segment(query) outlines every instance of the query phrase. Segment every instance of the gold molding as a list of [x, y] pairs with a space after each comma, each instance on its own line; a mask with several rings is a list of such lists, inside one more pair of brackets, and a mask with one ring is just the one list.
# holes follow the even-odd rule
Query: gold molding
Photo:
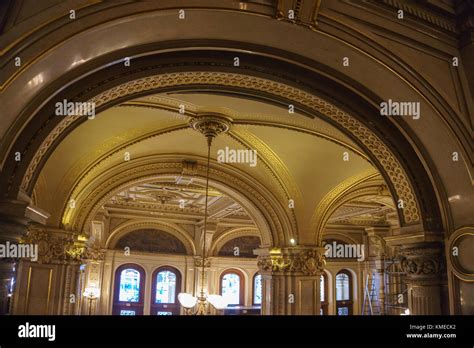
[[28, 269], [27, 286], [25, 300], [24, 311], [25, 313], [23, 314], [26, 314], [28, 309], [29, 297], [30, 292], [31, 278], [32, 267], [30, 265]]
[[[269, 146], [259, 138], [252, 133], [243, 129], [234, 129], [228, 134], [245, 147], [257, 150], [257, 156], [261, 158], [264, 164], [283, 191], [285, 200], [293, 199], [296, 205], [303, 211], [303, 200], [302, 195], [291, 174], [285, 164]], [[290, 209], [289, 213], [292, 217], [292, 222], [294, 230], [297, 231], [297, 220], [295, 214], [294, 209]]]
[[[358, 120], [324, 100], [307, 92], [288, 85], [254, 76], [233, 73], [200, 71], [188, 71], [186, 72], [167, 73], [136, 79], [112, 88], [94, 97], [87, 102], [96, 103], [96, 107], [106, 104], [118, 98], [146, 91], [153, 91], [166, 87], [208, 84], [222, 86], [230, 86], [264, 92], [296, 102], [324, 115], [351, 133], [361, 141], [379, 162], [390, 180], [395, 190], [395, 199], [403, 199], [405, 207], [401, 212], [404, 223], [412, 224], [420, 221], [419, 206], [412, 186], [405, 171], [395, 156], [380, 138]], [[34, 156], [22, 181], [21, 188], [26, 191], [29, 186], [34, 173], [42, 158], [55, 140], [75, 121], [82, 116], [70, 116], [63, 119], [43, 142]]]
[[51, 268], [50, 268], [48, 284], [48, 293], [47, 297], [46, 310], [45, 314], [48, 315], [48, 313], [50, 301], [51, 290], [52, 280], [53, 269]]
[[[448, 251], [450, 260], [453, 267], [456, 275], [456, 273], [463, 276], [470, 277], [474, 277], [474, 272], [472, 273], [468, 273], [464, 272], [467, 271], [462, 267], [461, 266], [457, 260], [455, 260], [452, 254], [452, 248], [456, 246], [456, 242], [461, 238], [467, 236], [472, 236], [473, 239], [474, 237], [474, 228], [466, 227], [462, 227], [464, 228], [460, 228], [457, 232], [456, 230], [454, 238], [449, 244], [449, 249]], [[474, 278], [473, 280], [470, 281], [474, 281]]]
[[320, 244], [323, 234], [323, 230], [330, 215], [339, 205], [333, 207], [333, 205], [341, 196], [349, 194], [347, 193], [359, 185], [370, 180], [380, 175], [375, 169], [371, 168], [363, 172], [348, 178], [332, 189], [321, 199], [311, 218], [310, 222], [311, 230], [316, 232], [318, 245]]
[[[181, 174], [183, 169], [183, 162], [173, 157], [156, 155], [138, 159], [132, 163], [126, 163], [119, 166], [114, 173], [83, 188], [76, 198], [76, 209], [68, 207], [62, 212], [62, 223], [67, 229], [86, 231], [88, 223], [92, 220], [94, 215], [100, 208], [115, 192], [140, 183], [155, 181], [161, 176]], [[256, 214], [250, 216], [261, 232], [262, 243], [266, 245], [277, 240], [285, 241], [285, 230], [292, 234], [290, 218], [279, 210], [278, 201], [271, 196], [271, 192], [260, 184], [252, 181], [248, 175], [234, 168], [229, 168], [225, 171], [216, 168], [211, 161], [210, 178], [220, 185], [225, 187], [231, 192], [240, 194], [240, 199], [228, 193], [231, 198], [242, 205], [244, 199], [255, 208]], [[196, 167], [196, 176], [203, 177], [207, 167], [202, 164], [200, 156], [189, 158], [198, 161]]]

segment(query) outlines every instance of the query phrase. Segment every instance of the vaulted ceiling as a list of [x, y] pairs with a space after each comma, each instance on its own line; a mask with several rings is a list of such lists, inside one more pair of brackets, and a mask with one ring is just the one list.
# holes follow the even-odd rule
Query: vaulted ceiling
[[[83, 123], [68, 135], [54, 152], [43, 169], [36, 185], [34, 194], [36, 206], [50, 214], [49, 223], [60, 227], [69, 201], [102, 173], [113, 171], [119, 164], [148, 156], [159, 156], [184, 160], [193, 160], [206, 157], [206, 142], [203, 136], [189, 127], [188, 120], [194, 113], [208, 111], [227, 115], [234, 120], [230, 132], [219, 136], [212, 143], [211, 160], [216, 163], [218, 151], [226, 148], [238, 150], [257, 150], [257, 165], [253, 166], [248, 163], [218, 163], [223, 167], [232, 166], [247, 174], [266, 188], [286, 207], [291, 199], [294, 203], [293, 212], [299, 234], [312, 234], [310, 222], [316, 210], [328, 193], [345, 183], [350, 186], [352, 178], [361, 178], [377, 175], [377, 171], [354, 142], [333, 126], [317, 118], [313, 119], [296, 111], [292, 113], [286, 105], [274, 105], [235, 96], [205, 93], [169, 93], [149, 96], [129, 101], [100, 113], [94, 118]], [[156, 216], [174, 214], [200, 217], [203, 211], [203, 184], [181, 181], [177, 175], [135, 185], [110, 194], [104, 209], [117, 213], [122, 209], [147, 210], [153, 211]], [[232, 219], [252, 223], [246, 208], [216, 189], [211, 181], [210, 215], [217, 220]], [[380, 213], [380, 209], [370, 210], [357, 210], [363, 215], [374, 212]]]

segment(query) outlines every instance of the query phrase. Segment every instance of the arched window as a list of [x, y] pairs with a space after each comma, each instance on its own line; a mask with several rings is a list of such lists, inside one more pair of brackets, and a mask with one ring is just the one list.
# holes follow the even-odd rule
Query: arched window
[[151, 306], [151, 315], [179, 315], [179, 305], [177, 298], [178, 293], [181, 292], [181, 275], [177, 268], [166, 266], [158, 268], [154, 273], [153, 272]]
[[261, 305], [262, 301], [262, 277], [260, 274], [256, 273], [253, 278], [253, 304], [256, 305]]
[[135, 264], [125, 264], [116, 269], [115, 275], [114, 299], [113, 310], [113, 314], [118, 315], [142, 315], [143, 313], [144, 292], [145, 276], [145, 272], [142, 267]]
[[229, 306], [243, 305], [244, 301], [244, 278], [243, 274], [239, 271], [235, 269], [229, 269], [222, 273], [220, 279], [220, 294], [225, 298]]
[[320, 302], [321, 304], [320, 315], [327, 315], [328, 313], [328, 285], [327, 276], [325, 272], [323, 272], [320, 277]]
[[336, 311], [337, 315], [351, 315], [352, 313], [353, 302], [352, 299], [352, 277], [350, 272], [346, 270], [341, 270], [336, 276]]

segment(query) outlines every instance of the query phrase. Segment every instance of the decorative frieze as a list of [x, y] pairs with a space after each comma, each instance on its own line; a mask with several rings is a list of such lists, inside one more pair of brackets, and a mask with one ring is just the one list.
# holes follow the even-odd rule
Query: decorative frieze
[[106, 257], [104, 253], [101, 249], [88, 248], [85, 243], [85, 241], [80, 241], [77, 237], [77, 235], [70, 232], [62, 231], [48, 231], [45, 227], [33, 225], [28, 228], [28, 234], [21, 239], [20, 243], [27, 244], [33, 244], [38, 246], [38, 258], [37, 262], [45, 264], [57, 263], [61, 264], [72, 263], [79, 263], [85, 260], [102, 260]]
[[207, 268], [211, 267], [211, 259], [209, 258], [204, 258], [204, 262], [202, 258], [203, 257], [196, 257], [194, 260], [194, 266], [197, 267], [203, 267], [203, 263], [204, 265], [204, 267]]
[[325, 263], [324, 248], [309, 248], [297, 247], [293, 248], [274, 249], [270, 249], [268, 255], [260, 255], [258, 258], [258, 267], [263, 272], [284, 272], [299, 273], [310, 276], [318, 275], [322, 273]]

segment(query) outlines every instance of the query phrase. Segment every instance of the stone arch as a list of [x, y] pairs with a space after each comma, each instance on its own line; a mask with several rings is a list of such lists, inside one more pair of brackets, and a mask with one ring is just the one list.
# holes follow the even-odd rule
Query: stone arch
[[326, 194], [319, 204], [314, 213], [311, 220], [311, 228], [316, 231], [318, 238], [317, 242], [320, 244], [324, 233], [324, 229], [330, 216], [341, 206], [352, 199], [370, 194], [377, 194], [385, 184], [383, 180], [379, 178], [379, 174], [371, 170], [348, 179], [341, 183]]
[[[256, 54], [251, 57], [252, 61], [249, 65], [259, 65], [259, 70], [249, 66], [239, 69], [236, 77], [241, 85], [226, 85], [227, 90], [244, 94], [257, 92], [263, 97], [282, 103], [295, 102], [297, 106], [311, 115], [318, 115], [340, 126], [345, 123], [344, 129], [369, 153], [371, 158], [385, 177], [388, 185], [394, 196], [409, 202], [401, 217], [401, 226], [415, 226], [419, 229], [439, 231], [443, 228], [437, 198], [443, 197], [443, 193], [435, 192], [434, 188], [435, 182], [426, 171], [429, 166], [418, 158], [416, 151], [403, 141], [404, 137], [394, 125], [380, 121], [369, 128], [370, 120], [360, 120], [364, 108], [368, 111], [366, 115], [373, 115], [379, 98], [365, 90], [372, 101], [364, 104], [363, 98], [349, 89], [339, 95], [354, 97], [363, 106], [339, 107], [334, 103], [323, 101], [320, 97], [310, 101], [305, 93], [313, 97], [318, 94], [317, 86], [311, 86], [310, 80], [322, 83], [329, 82], [320, 75], [320, 79], [314, 77], [316, 70], [324, 71], [325, 65], [322, 57], [312, 57], [313, 61], [282, 51], [272, 50], [247, 43], [239, 46], [234, 43], [226, 42], [227, 49], [234, 49], [244, 58], [249, 58], [242, 50], [246, 48], [263, 55], [278, 57], [283, 59], [267, 65], [274, 71], [270, 83], [263, 86], [258, 80], [262, 75], [270, 76], [264, 71], [262, 62], [258, 63]], [[30, 194], [41, 160], [31, 150], [38, 145], [40, 155], [45, 155], [54, 148], [53, 142], [64, 136], [54, 122], [43, 128], [32, 143], [24, 144], [20, 141], [17, 145], [26, 153], [26, 161], [33, 165], [26, 167], [22, 165], [6, 170], [2, 176], [2, 180], [8, 183], [4, 194], [11, 198], [16, 198], [21, 189]], [[90, 83], [95, 79], [89, 76], [82, 81], [89, 85], [101, 86], [97, 89], [91, 88], [85, 92], [75, 93], [67, 87], [70, 96], [79, 100], [89, 100], [111, 86]], [[89, 67], [103, 68], [101, 73], [105, 72], [104, 61], [120, 62], [121, 51], [108, 45], [110, 56], [101, 56], [99, 61], [88, 60]], [[328, 69], [329, 74], [335, 78], [326, 85], [334, 93], [338, 87], [342, 93], [342, 79], [347, 85], [356, 86], [348, 77], [342, 77], [332, 69]], [[140, 56], [149, 55], [146, 59], [153, 60], [150, 54], [155, 54], [158, 49], [136, 44], [133, 49], [138, 61]], [[304, 72], [308, 77], [300, 82], [303, 87], [290, 94], [296, 83], [283, 73], [286, 69], [296, 76]], [[110, 83], [117, 87], [118, 80], [130, 79], [133, 73], [143, 76], [153, 72], [153, 67], [147, 70], [142, 67], [135, 71], [127, 73], [128, 77], [123, 76]], [[222, 89], [223, 85], [207, 75], [206, 79], [201, 81], [195, 80], [195, 85], [209, 85]], [[114, 90], [117, 100], [108, 102], [100, 107], [104, 108], [133, 96]], [[25, 108], [24, 115], [39, 115], [36, 104]], [[135, 79], [135, 85], [149, 86], [152, 81], [145, 76], [144, 80]], [[48, 119], [52, 107], [45, 104], [41, 121]], [[253, 70], [249, 81], [246, 81], [244, 70]], [[161, 42], [160, 47], [170, 45], [176, 48], [177, 43]], [[191, 86], [184, 87], [186, 81], [178, 79], [181, 84], [178, 88], [196, 88]], [[38, 133], [32, 125], [25, 133]], [[388, 146], [397, 142], [402, 144], [400, 149]], [[51, 132], [57, 135], [55, 139], [44, 137]], [[199, 68], [194, 74], [203, 74], [203, 68], [201, 63]], [[76, 82], [71, 76], [64, 76], [63, 81], [68, 80]], [[283, 60], [294, 61], [288, 66], [284, 66]], [[146, 20], [150, 20], [155, 14], [146, 14]], [[169, 85], [161, 85], [162, 89], [173, 88]], [[140, 93], [152, 92], [153, 85], [151, 90], [138, 92], [135, 96]], [[392, 139], [384, 139], [387, 134], [391, 135]], [[117, 71], [117, 64], [110, 69]], [[23, 74], [18, 83], [28, 74]], [[225, 78], [230, 81], [231, 73]], [[203, 43], [196, 42], [195, 47]], [[48, 98], [42, 97], [42, 103]], [[223, 43], [212, 43], [217, 46]], [[228, 66], [224, 70], [232, 69]]]
[[[98, 177], [79, 188], [75, 189], [70, 197], [75, 197], [79, 209], [68, 207], [66, 200], [62, 223], [64, 227], [71, 230], [79, 230], [87, 232], [89, 224], [96, 212], [113, 194], [133, 185], [175, 175], [181, 175], [183, 171], [183, 161], [175, 157], [157, 155], [140, 158], [117, 166], [114, 172], [109, 172]], [[222, 168], [211, 161], [210, 178], [211, 186], [228, 195], [243, 207], [252, 207], [247, 211], [259, 229], [262, 245], [268, 246], [275, 245], [288, 245], [289, 241], [296, 232], [292, 230], [292, 224], [289, 216], [279, 200], [275, 199], [270, 191], [244, 173], [234, 168]], [[204, 158], [191, 157], [196, 161], [196, 171], [192, 178], [197, 182], [204, 182], [205, 171]]]
[[[405, 201], [405, 207], [400, 215], [403, 224], [415, 224], [421, 222], [420, 210], [413, 186], [400, 163], [392, 152], [377, 135], [352, 116], [323, 99], [304, 91], [290, 86], [256, 77], [234, 73], [194, 72], [178, 72], [147, 77], [122, 84], [93, 97], [87, 101], [95, 104], [97, 109], [116, 102], [121, 99], [156, 92], [161, 89], [185, 85], [197, 85], [201, 84], [242, 88], [267, 93], [297, 103], [322, 115], [355, 138], [374, 157], [375, 163], [387, 179], [394, 196]], [[31, 180], [45, 154], [53, 143], [57, 140], [66, 129], [81, 122], [81, 116], [71, 116], [63, 120], [54, 130], [42, 144], [29, 165], [21, 183], [21, 189], [27, 192], [31, 190]]]
[[196, 249], [193, 240], [185, 230], [176, 224], [163, 221], [156, 219], [142, 219], [140, 220], [135, 220], [124, 222], [112, 230], [105, 242], [105, 248], [113, 248], [118, 241], [124, 236], [133, 231], [141, 229], [147, 229], [149, 228], [161, 230], [172, 235], [182, 242], [186, 249], [187, 255], [196, 255]]

